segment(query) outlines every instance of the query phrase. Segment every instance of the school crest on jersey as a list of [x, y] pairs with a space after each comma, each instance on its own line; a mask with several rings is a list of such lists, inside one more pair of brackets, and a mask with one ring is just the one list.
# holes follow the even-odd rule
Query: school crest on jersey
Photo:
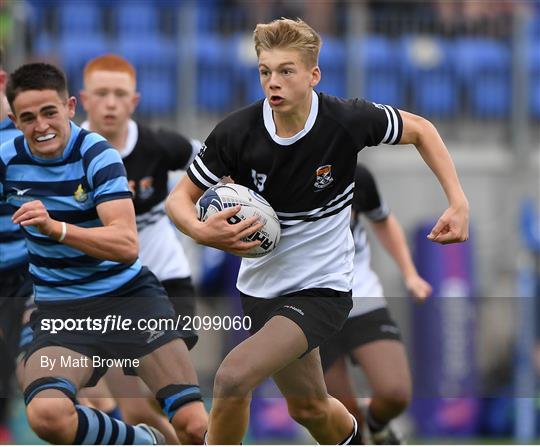
[[315, 188], [319, 190], [323, 189], [327, 187], [333, 182], [332, 171], [332, 165], [325, 165], [317, 168], [316, 173], [316, 179], [314, 184]]
[[139, 182], [138, 195], [141, 200], [147, 200], [154, 192], [153, 182], [154, 178], [150, 176], [142, 178]]
[[80, 203], [81, 203], [85, 202], [88, 198], [88, 194], [87, 193], [84, 189], [82, 185], [83, 184], [79, 184], [73, 195], [75, 200]]
[[253, 168], [252, 170], [252, 177], [255, 185], [259, 191], [260, 192], [264, 191], [264, 186], [267, 179], [267, 175], [265, 174], [257, 173]]

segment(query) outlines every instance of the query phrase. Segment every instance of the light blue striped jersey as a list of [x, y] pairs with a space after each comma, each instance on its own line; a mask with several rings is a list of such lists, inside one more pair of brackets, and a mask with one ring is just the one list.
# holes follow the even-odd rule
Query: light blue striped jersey
[[[71, 123], [71, 135], [62, 156], [51, 160], [41, 159], [32, 154], [25, 139], [21, 136], [0, 146], [0, 193], [10, 205], [17, 208], [27, 201], [41, 200], [53, 219], [86, 228], [103, 226], [96, 211], [97, 205], [106, 201], [131, 198], [125, 170], [119, 153], [100, 135], [86, 131]], [[129, 282], [142, 269], [139, 259], [130, 265], [111, 261], [100, 260], [43, 235], [34, 227], [21, 227], [26, 239], [29, 255], [30, 271], [35, 287], [36, 301], [51, 301], [95, 297], [110, 293]]]
[[[0, 200], [0, 272], [23, 266], [28, 262], [28, 258], [24, 236], [18, 225], [13, 224], [11, 217], [15, 210], [6, 203]], [[0, 121], [0, 144], [7, 142], [22, 134], [7, 116], [4, 120]]]

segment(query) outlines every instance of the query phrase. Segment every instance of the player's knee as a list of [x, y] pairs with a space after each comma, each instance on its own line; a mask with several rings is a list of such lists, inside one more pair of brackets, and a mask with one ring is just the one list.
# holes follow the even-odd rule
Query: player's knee
[[374, 397], [378, 398], [387, 408], [392, 409], [397, 412], [401, 412], [405, 410], [410, 403], [412, 396], [412, 392], [409, 386], [402, 384], [397, 383], [390, 386], [385, 387], [385, 389], [374, 393]]
[[289, 414], [295, 421], [304, 426], [308, 427], [314, 425], [318, 425], [328, 418], [329, 412], [327, 399], [296, 399], [287, 401]]
[[27, 407], [27, 416], [29, 424], [33, 431], [42, 439], [52, 443], [70, 443], [67, 439], [68, 434], [73, 430], [73, 424], [76, 419], [76, 411], [73, 402], [66, 398], [38, 398], [32, 400]]
[[193, 403], [184, 407], [177, 411], [172, 420], [173, 425], [181, 443], [181, 444], [200, 445], [204, 444], [204, 435], [207, 429], [208, 423], [208, 417], [202, 403]]
[[240, 368], [234, 365], [230, 365], [223, 363], [217, 371], [214, 381], [214, 389], [215, 397], [236, 398], [245, 398], [248, 396], [252, 389], [248, 375]]

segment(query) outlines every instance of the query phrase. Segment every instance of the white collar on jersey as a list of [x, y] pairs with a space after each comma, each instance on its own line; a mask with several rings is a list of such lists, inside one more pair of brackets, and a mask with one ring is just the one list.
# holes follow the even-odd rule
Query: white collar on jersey
[[267, 99], [264, 100], [263, 105], [263, 117], [265, 126], [271, 138], [277, 143], [284, 146], [291, 145], [302, 138], [304, 136], [312, 129], [316, 120], [318, 112], [318, 95], [312, 90], [312, 99], [310, 111], [304, 128], [296, 134], [290, 137], [279, 137], [276, 133], [276, 128], [271, 107], [270, 106]]
[[[122, 158], [126, 158], [133, 151], [138, 139], [138, 127], [135, 121], [130, 119], [128, 123], [128, 136], [127, 134], [126, 144], [124, 148], [119, 149], [119, 152]], [[79, 126], [86, 130], [90, 130], [89, 127], [89, 121], [86, 120]]]

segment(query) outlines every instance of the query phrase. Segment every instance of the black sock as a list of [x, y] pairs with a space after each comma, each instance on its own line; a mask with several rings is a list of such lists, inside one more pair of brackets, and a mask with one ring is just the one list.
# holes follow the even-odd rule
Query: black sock
[[366, 422], [369, 428], [371, 433], [374, 433], [382, 431], [388, 424], [388, 422], [381, 422], [376, 419], [372, 414], [371, 409], [369, 406], [366, 417]]

